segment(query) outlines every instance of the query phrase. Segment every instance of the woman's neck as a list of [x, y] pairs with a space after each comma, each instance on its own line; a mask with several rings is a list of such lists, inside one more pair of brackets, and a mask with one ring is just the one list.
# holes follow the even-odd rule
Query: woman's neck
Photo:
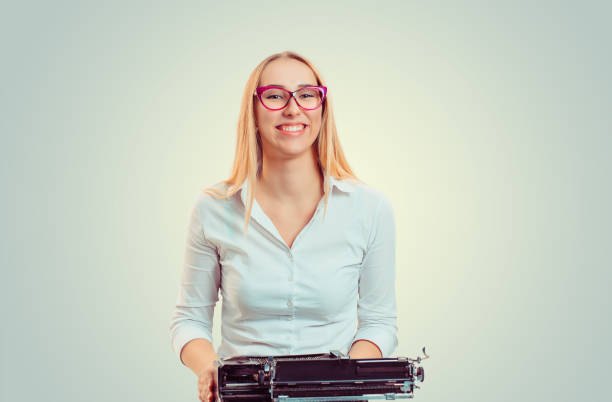
[[314, 151], [299, 158], [282, 160], [276, 159], [269, 160], [264, 157], [262, 166], [262, 170], [258, 178], [257, 191], [265, 193], [266, 198], [270, 198], [279, 202], [289, 202], [294, 205], [298, 205], [302, 203], [310, 203], [312, 199], [319, 199], [323, 194], [323, 177], [320, 171], [315, 155]]

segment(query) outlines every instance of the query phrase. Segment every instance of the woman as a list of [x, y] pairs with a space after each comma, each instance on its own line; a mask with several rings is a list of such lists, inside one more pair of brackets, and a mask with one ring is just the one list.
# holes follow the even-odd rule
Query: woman
[[[339, 350], [354, 358], [375, 358], [389, 355], [397, 346], [394, 284], [395, 228], [392, 206], [384, 195], [356, 179], [345, 158], [337, 136], [331, 105], [321, 76], [309, 61], [291, 51], [269, 56], [256, 67], [246, 85], [241, 108], [235, 157], [231, 178], [208, 189], [198, 196], [190, 221], [181, 285], [170, 329], [174, 349], [182, 362], [197, 375], [200, 401], [214, 400], [215, 394], [215, 360], [239, 355], [260, 356], [317, 353]], [[212, 316], [220, 288], [223, 297], [222, 342], [217, 355], [212, 345]]]

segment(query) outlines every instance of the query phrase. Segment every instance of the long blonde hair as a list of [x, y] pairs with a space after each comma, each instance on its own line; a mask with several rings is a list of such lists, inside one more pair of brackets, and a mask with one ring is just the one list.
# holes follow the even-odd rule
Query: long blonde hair
[[[256, 177], [260, 174], [262, 166], [262, 153], [261, 140], [256, 130], [254, 111], [254, 93], [260, 82], [261, 75], [264, 69], [271, 61], [281, 58], [290, 58], [295, 59], [307, 65], [313, 72], [317, 80], [317, 85], [325, 85], [321, 75], [309, 60], [291, 51], [286, 51], [269, 56], [261, 62], [252, 72], [247, 82], [243, 93], [238, 123], [234, 162], [229, 179], [222, 181], [229, 186], [224, 192], [210, 186], [202, 191], [216, 198], [228, 198], [234, 195], [247, 178], [250, 186], [248, 200], [245, 210], [245, 220], [244, 229], [246, 233], [249, 224], [257, 180]], [[318, 164], [324, 175], [324, 193], [325, 215], [331, 187], [329, 179], [330, 175], [337, 179], [345, 179], [350, 178], [360, 181], [352, 171], [344, 154], [338, 138], [333, 112], [329, 96], [326, 96], [323, 106], [322, 120], [320, 133], [314, 143]]]

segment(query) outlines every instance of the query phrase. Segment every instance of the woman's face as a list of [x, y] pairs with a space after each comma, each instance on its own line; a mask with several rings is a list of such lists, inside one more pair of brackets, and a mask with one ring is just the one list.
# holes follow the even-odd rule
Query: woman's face
[[[271, 158], [293, 158], [311, 152], [311, 147], [318, 135], [321, 127], [322, 113], [322, 106], [314, 110], [303, 110], [296, 103], [295, 98], [291, 98], [290, 103], [282, 110], [267, 110], [257, 98], [254, 103], [256, 124], [260, 134], [264, 156]], [[262, 72], [259, 86], [278, 85], [290, 91], [294, 91], [305, 85], [317, 86], [317, 81], [315, 75], [307, 65], [297, 60], [289, 58], [280, 58], [269, 63]], [[304, 130], [297, 131], [288, 131], [283, 128], [304, 125]]]

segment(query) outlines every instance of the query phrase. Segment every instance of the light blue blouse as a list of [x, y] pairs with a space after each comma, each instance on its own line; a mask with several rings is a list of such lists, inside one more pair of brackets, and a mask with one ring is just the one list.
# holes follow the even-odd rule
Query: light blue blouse
[[[313, 216], [289, 248], [272, 222], [254, 200], [248, 231], [243, 234], [244, 216], [248, 189], [246, 180], [235, 195], [227, 199], [217, 199], [202, 192], [197, 196], [188, 228], [184, 263], [178, 296], [170, 327], [173, 348], [179, 357], [184, 344], [195, 338], [207, 339], [212, 343], [212, 326], [213, 312], [220, 289], [222, 298], [222, 341], [217, 353], [221, 359], [239, 355], [262, 356], [292, 354], [327, 353], [331, 350], [338, 350], [346, 354], [355, 340], [366, 339], [377, 345], [386, 358], [397, 346], [395, 287], [395, 223], [391, 203], [381, 192], [354, 180], [340, 180], [330, 177], [331, 192], [325, 217], [323, 196]], [[224, 189], [226, 185], [219, 183], [214, 187]]]

